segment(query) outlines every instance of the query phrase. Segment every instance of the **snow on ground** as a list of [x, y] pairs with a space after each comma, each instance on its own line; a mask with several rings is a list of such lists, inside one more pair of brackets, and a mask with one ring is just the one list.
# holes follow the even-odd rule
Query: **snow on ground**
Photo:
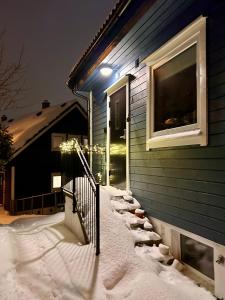
[[91, 245], [81, 246], [78, 240], [68, 228], [63, 224], [64, 214], [60, 212], [59, 214], [37, 219], [22, 221], [21, 220], [10, 226], [1, 228], [0, 235], [1, 242], [0, 251], [0, 299], [14, 300], [41, 299], [45, 300], [52, 299], [87, 299], [92, 297], [90, 295], [94, 278], [95, 259], [94, 250]]
[[115, 216], [110, 203], [110, 194], [115, 194], [113, 189], [108, 190], [101, 188], [101, 253], [99, 257], [95, 256], [93, 247], [89, 245], [82, 245], [78, 239], [64, 223], [64, 214], [62, 213], [46, 217], [16, 221], [12, 225], [0, 227], [0, 300], [9, 300], [49, 300], [53, 299], [68, 300], [72, 299], [117, 300], [135, 300], [140, 298], [144, 300], [194, 300], [198, 299], [211, 300], [215, 299], [211, 294], [202, 288], [197, 287], [194, 283], [173, 268], [164, 266], [143, 251], [136, 254], [132, 235], [122, 219]]

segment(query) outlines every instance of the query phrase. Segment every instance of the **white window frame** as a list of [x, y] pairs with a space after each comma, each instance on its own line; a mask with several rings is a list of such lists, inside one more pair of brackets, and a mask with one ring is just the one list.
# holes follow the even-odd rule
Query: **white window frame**
[[110, 121], [110, 96], [111, 96], [119, 90], [124, 87], [126, 87], [126, 190], [129, 191], [130, 189], [130, 183], [129, 162], [129, 155], [130, 151], [129, 150], [130, 144], [129, 137], [130, 133], [129, 114], [129, 107], [130, 91], [129, 89], [130, 75], [128, 74], [120, 78], [113, 84], [104, 91], [107, 95], [107, 131], [106, 152], [106, 182], [107, 186], [110, 186], [109, 172], [110, 168], [110, 129], [109, 125]]
[[[143, 61], [148, 67], [148, 93], [147, 110], [146, 151], [155, 148], [189, 145], [197, 145], [206, 146], [208, 142], [207, 113], [206, 71], [206, 17], [201, 16], [187, 27], [170, 40], [164, 45], [148, 57]], [[197, 99], [197, 123], [189, 125], [154, 132], [154, 80], [153, 73], [155, 69], [161, 66], [195, 44], [196, 46], [196, 55]]]
[[57, 137], [62, 137], [62, 141], [66, 141], [66, 134], [64, 133], [52, 133], [51, 136], [51, 151], [60, 151], [60, 148], [58, 147], [53, 147], [54, 142], [54, 138]]

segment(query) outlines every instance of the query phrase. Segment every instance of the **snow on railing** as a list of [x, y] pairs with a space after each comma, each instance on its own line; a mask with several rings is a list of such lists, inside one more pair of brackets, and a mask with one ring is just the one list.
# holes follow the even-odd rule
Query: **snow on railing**
[[[72, 213], [77, 213], [80, 219], [82, 228], [84, 229], [84, 234], [86, 238], [87, 242], [91, 243], [95, 246], [96, 250], [96, 255], [100, 254], [100, 231], [99, 194], [99, 184], [95, 180], [84, 154], [77, 140], [76, 139], [72, 139], [68, 141], [63, 143], [60, 145], [62, 156], [66, 153], [67, 166], [71, 166], [71, 165], [76, 164], [77, 160], [73, 156], [78, 155], [80, 164], [81, 162], [83, 176], [76, 175], [77, 166], [72, 166], [72, 172], [71, 176], [72, 180], [63, 187], [64, 193], [72, 199], [73, 206]], [[66, 167], [64, 172], [67, 172]]]

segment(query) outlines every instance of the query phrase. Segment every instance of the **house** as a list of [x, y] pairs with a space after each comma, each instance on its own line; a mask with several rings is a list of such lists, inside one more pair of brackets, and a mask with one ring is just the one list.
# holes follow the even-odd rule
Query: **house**
[[105, 171], [100, 164], [100, 160], [91, 158], [91, 166], [95, 175], [101, 173], [102, 182], [116, 187], [130, 190], [149, 214], [156, 229], [170, 247], [174, 256], [182, 260], [192, 276], [213, 287], [216, 295], [225, 298], [225, 144], [225, 1], [197, 0], [180, 1], [172, 0], [124, 0], [119, 2], [86, 51], [70, 73], [67, 84], [72, 90], [89, 92], [90, 120], [90, 144], [105, 147], [107, 155], [103, 156]]
[[13, 155], [5, 169], [4, 176], [4, 188], [2, 201], [5, 209], [14, 214], [24, 213], [25, 210], [28, 213], [42, 213], [46, 214], [54, 212], [55, 201], [60, 202], [60, 189], [63, 181], [62, 174], [61, 155], [59, 146], [62, 141], [75, 137], [83, 144], [87, 139], [87, 101], [85, 97], [79, 96], [75, 96], [74, 100], [57, 105], [51, 106], [49, 101], [46, 100], [42, 102], [42, 109], [36, 113], [30, 114], [16, 120], [5, 120], [4, 126], [8, 126], [8, 131], [13, 137]]

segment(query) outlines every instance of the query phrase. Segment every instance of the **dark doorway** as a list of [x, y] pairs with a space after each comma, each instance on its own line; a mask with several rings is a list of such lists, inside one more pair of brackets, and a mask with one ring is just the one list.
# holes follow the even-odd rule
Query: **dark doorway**
[[110, 96], [110, 150], [109, 148], [110, 154], [110, 170], [109, 177], [110, 185], [114, 186], [121, 189], [126, 189], [126, 87], [123, 87], [116, 92]]

